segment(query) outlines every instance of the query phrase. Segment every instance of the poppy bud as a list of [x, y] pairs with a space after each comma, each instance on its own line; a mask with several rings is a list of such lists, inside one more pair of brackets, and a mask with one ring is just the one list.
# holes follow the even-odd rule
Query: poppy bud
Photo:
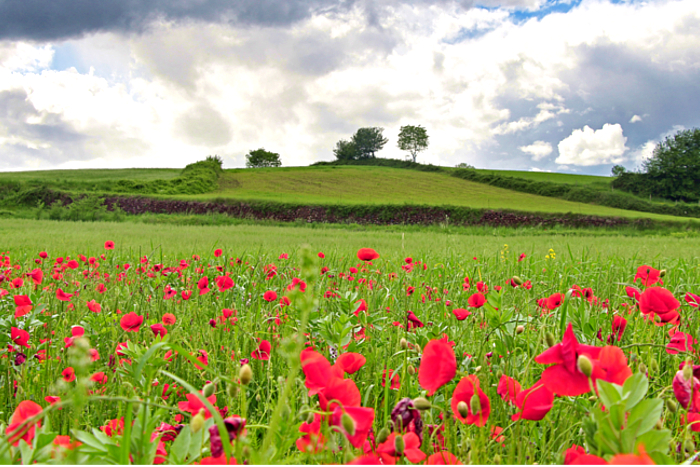
[[516, 330], [516, 334], [520, 334], [524, 332], [525, 328], [523, 325], [518, 325], [515, 330]]
[[458, 413], [464, 418], [466, 418], [469, 414], [469, 409], [465, 401], [460, 401], [457, 406]]
[[341, 418], [341, 423], [346, 432], [351, 436], [354, 436], [356, 431], [355, 423], [353, 419], [346, 413], [344, 413]]
[[204, 425], [205, 421], [204, 413], [204, 409], [200, 409], [200, 411], [191, 419], [190, 428], [192, 433], [196, 433], [202, 429]]
[[408, 343], [406, 339], [405, 338], [401, 338], [400, 341], [400, 347], [405, 350], [406, 349], [408, 348]]
[[227, 395], [231, 398], [235, 398], [238, 394], [238, 386], [234, 384], [231, 384], [227, 386]]
[[522, 279], [521, 278], [517, 276], [513, 276], [512, 279], [513, 282], [519, 286], [523, 284], [524, 283]]
[[414, 376], [416, 372], [415, 367], [413, 365], [409, 365], [408, 370], [409, 375]]
[[313, 412], [309, 412], [306, 418], [306, 423], [308, 424], [312, 424], [314, 421], [315, 417]]
[[548, 346], [548, 347], [552, 347], [556, 344], [554, 336], [549, 332], [548, 331], [545, 335], [545, 339]]
[[476, 367], [474, 371], [474, 373], [478, 373], [481, 369], [482, 368], [480, 364], [479, 366]]
[[403, 437], [404, 436], [398, 435], [397, 434], [394, 440], [394, 446], [396, 454], [401, 455], [403, 454], [405, 447], [405, 443]]
[[641, 363], [638, 368], [639, 368], [640, 373], [645, 374], [647, 374], [648, 369], [646, 365], [643, 363]]
[[686, 361], [684, 366], [683, 369], [683, 377], [686, 381], [690, 381], [693, 377], [693, 367], [692, 362]]
[[258, 402], [262, 401], [261, 400], [261, 398], [260, 394], [256, 394], [255, 400]]
[[239, 376], [241, 384], [246, 385], [248, 385], [252, 380], [253, 375], [251, 367], [248, 364], [244, 364], [241, 368], [239, 372]]
[[503, 376], [503, 374], [502, 370], [498, 370], [496, 374], [496, 379], [500, 381], [501, 377]]
[[422, 397], [417, 397], [412, 401], [415, 408], [422, 411], [423, 410], [427, 410], [431, 408], [431, 403], [426, 398]]
[[389, 428], [383, 427], [379, 432], [376, 438], [376, 444], [380, 444], [384, 443], [387, 439], [390, 433], [388, 429]]
[[659, 369], [658, 362], [654, 359], [652, 359], [649, 363], [649, 371], [650, 369], [652, 373], [655, 373], [659, 371]]
[[659, 277], [663, 278], [666, 274], [667, 271], [664, 269], [663, 269], [659, 271]]
[[672, 413], [676, 413], [678, 408], [676, 402], [670, 399], [666, 399], [666, 406], [668, 410]]
[[480, 412], [481, 412], [481, 403], [478, 395], [474, 394], [471, 398], [470, 402], [470, 406], [472, 414], [476, 414]]
[[662, 430], [663, 428], [663, 421], [664, 420], [661, 419], [657, 420], [655, 428], [658, 430]]
[[597, 396], [593, 395], [591, 396], [590, 396], [588, 400], [592, 402], [594, 402], [597, 398]]
[[205, 398], [207, 398], [214, 394], [215, 390], [216, 389], [214, 384], [213, 383], [209, 383], [204, 386], [204, 387], [202, 392]]
[[695, 452], [695, 446], [694, 442], [690, 439], [688, 439], [684, 442], [683, 447], [685, 451], [689, 456]]
[[593, 369], [593, 365], [591, 361], [587, 356], [583, 355], [579, 355], [577, 362], [578, 369], [587, 377], [591, 376]]
[[493, 458], [494, 464], [500, 464], [502, 459], [501, 460], [501, 456], [499, 454], [495, 454]]

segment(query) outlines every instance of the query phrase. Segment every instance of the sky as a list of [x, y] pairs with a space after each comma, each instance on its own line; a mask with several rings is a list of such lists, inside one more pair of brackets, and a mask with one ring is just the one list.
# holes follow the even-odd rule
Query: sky
[[651, 154], [655, 145], [681, 130], [700, 126], [700, 5], [697, 0], [234, 0], [0, 0], [0, 171], [88, 168], [181, 167], [211, 155], [220, 155], [226, 168], [245, 167], [245, 153], [260, 148], [279, 153], [283, 166], [302, 166], [333, 158], [334, 144], [362, 127], [381, 127], [388, 142], [376, 157], [406, 158], [396, 144], [403, 125], [422, 125], [429, 134], [429, 147], [418, 155], [418, 162], [449, 166], [465, 163], [481, 168], [610, 175], [613, 164], [636, 170]]

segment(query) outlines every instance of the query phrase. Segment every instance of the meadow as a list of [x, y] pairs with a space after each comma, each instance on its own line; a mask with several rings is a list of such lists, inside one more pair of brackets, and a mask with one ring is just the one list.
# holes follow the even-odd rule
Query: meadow
[[235, 462], [288, 464], [353, 463], [412, 464], [479, 463], [501, 464], [633, 462], [680, 463], [696, 459], [696, 432], [700, 430], [700, 375], [696, 374], [700, 245], [693, 238], [556, 235], [529, 234], [524, 230], [502, 235], [406, 230], [318, 228], [250, 225], [184, 226], [122, 222], [57, 222], [20, 219], [0, 224], [0, 319], [2, 398], [0, 459], [3, 463], [208, 464]]

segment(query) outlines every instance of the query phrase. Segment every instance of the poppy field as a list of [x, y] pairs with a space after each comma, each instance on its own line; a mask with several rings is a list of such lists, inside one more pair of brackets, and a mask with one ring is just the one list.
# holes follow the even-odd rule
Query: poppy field
[[146, 250], [125, 234], [83, 239], [77, 231], [74, 241], [46, 240], [43, 248], [33, 246], [41, 233], [6, 239], [10, 248], [0, 251], [0, 424], [0, 463], [201, 464], [347, 464], [516, 464], [681, 463], [695, 461], [700, 420], [700, 366], [697, 340], [700, 275], [697, 252], [670, 238], [665, 256], [634, 253], [593, 255], [545, 238], [535, 243], [552, 245], [526, 249], [503, 243], [488, 253], [456, 254], [433, 235], [433, 245], [400, 248], [377, 235], [359, 235], [332, 248], [326, 244], [298, 247], [284, 236], [257, 249], [231, 236], [215, 245], [189, 242]]

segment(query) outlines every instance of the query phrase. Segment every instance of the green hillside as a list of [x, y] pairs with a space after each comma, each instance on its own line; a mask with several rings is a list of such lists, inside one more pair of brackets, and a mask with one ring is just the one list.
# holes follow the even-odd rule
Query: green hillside
[[610, 184], [614, 177], [573, 174], [546, 172], [520, 171], [508, 170], [499, 170], [477, 169], [478, 173], [504, 176], [505, 177], [514, 177], [537, 181], [545, 181], [557, 183], [580, 185], [593, 185], [602, 188], [610, 189]]

